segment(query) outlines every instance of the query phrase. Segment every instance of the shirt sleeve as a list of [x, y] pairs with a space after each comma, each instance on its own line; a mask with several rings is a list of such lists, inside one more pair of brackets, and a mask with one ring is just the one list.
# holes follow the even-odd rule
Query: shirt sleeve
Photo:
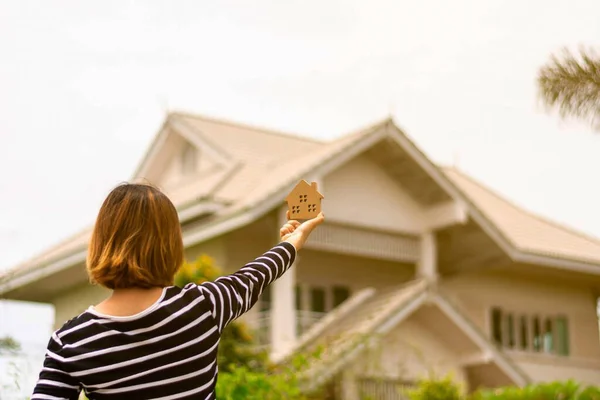
[[48, 351], [45, 357], [43, 367], [30, 400], [78, 400], [81, 389], [79, 382], [64, 370], [60, 362], [49, 355], [56, 354], [62, 346], [58, 337], [54, 333], [48, 344]]
[[255, 305], [263, 291], [273, 282], [284, 274], [292, 265], [296, 256], [296, 248], [288, 242], [282, 242], [253, 261], [247, 264], [236, 273], [218, 278], [213, 282], [205, 282], [198, 286], [212, 304], [212, 313], [218, 325], [219, 331], [223, 330], [228, 324], [249, 310]]

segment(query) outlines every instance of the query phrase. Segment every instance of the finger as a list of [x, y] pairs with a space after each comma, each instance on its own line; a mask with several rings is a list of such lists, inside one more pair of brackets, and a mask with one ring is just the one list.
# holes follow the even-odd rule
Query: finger
[[296, 228], [293, 224], [289, 223], [285, 223], [287, 224], [284, 224], [280, 231], [286, 234], [292, 233], [294, 232]]
[[290, 220], [290, 212], [288, 209], [286, 212], [286, 219], [289, 220]]
[[291, 233], [291, 225], [287, 224], [286, 224], [282, 226], [280, 230], [280, 233], [283, 234]]
[[295, 228], [298, 228], [296, 227], [300, 226], [300, 222], [296, 220], [292, 220], [288, 221], [288, 223], [289, 224]]

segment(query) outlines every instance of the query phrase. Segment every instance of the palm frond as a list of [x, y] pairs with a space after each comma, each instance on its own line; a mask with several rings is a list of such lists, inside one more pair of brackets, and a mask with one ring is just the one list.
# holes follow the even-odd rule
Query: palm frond
[[577, 56], [565, 49], [560, 57], [553, 55], [548, 63], [540, 69], [537, 80], [540, 96], [548, 108], [557, 110], [562, 118], [573, 117], [591, 122], [595, 128], [599, 128], [600, 114], [600, 57], [591, 50], [586, 50], [582, 48]]

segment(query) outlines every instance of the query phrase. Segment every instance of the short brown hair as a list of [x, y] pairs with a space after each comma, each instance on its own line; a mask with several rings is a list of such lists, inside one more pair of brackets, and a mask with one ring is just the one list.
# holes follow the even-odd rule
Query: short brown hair
[[183, 245], [181, 229], [176, 209], [168, 197], [155, 187], [145, 184], [124, 183], [113, 189], [104, 202], [99, 212], [89, 246], [87, 258], [87, 270], [91, 282], [111, 289], [140, 287], [138, 288], [163, 287], [172, 285], [175, 274], [183, 262]]

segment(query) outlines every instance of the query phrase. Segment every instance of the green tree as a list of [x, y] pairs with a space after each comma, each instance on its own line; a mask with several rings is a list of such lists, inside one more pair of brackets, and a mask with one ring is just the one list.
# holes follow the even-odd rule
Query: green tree
[[593, 51], [582, 48], [577, 55], [565, 49], [561, 55], [552, 55], [550, 59], [539, 71], [537, 81], [540, 97], [549, 110], [556, 110], [562, 118], [574, 118], [590, 122], [595, 129], [600, 128], [600, 57]]
[[[234, 321], [227, 326], [223, 331], [221, 337], [218, 354], [218, 361], [219, 371], [225, 373], [232, 372], [237, 368], [245, 367], [253, 371], [263, 371], [267, 369], [268, 358], [266, 352], [257, 350], [253, 337], [246, 325], [238, 321]], [[213, 258], [206, 255], [202, 255], [193, 262], [185, 262], [179, 271], [175, 278], [175, 284], [179, 286], [183, 286], [189, 283], [194, 283], [199, 284], [208, 281], [213, 281], [222, 275], [222, 270], [217, 266]]]
[[0, 355], [11, 354], [15, 354], [19, 352], [21, 348], [19, 343], [14, 339], [11, 337], [7, 336], [5, 337], [1, 337], [0, 340]]

